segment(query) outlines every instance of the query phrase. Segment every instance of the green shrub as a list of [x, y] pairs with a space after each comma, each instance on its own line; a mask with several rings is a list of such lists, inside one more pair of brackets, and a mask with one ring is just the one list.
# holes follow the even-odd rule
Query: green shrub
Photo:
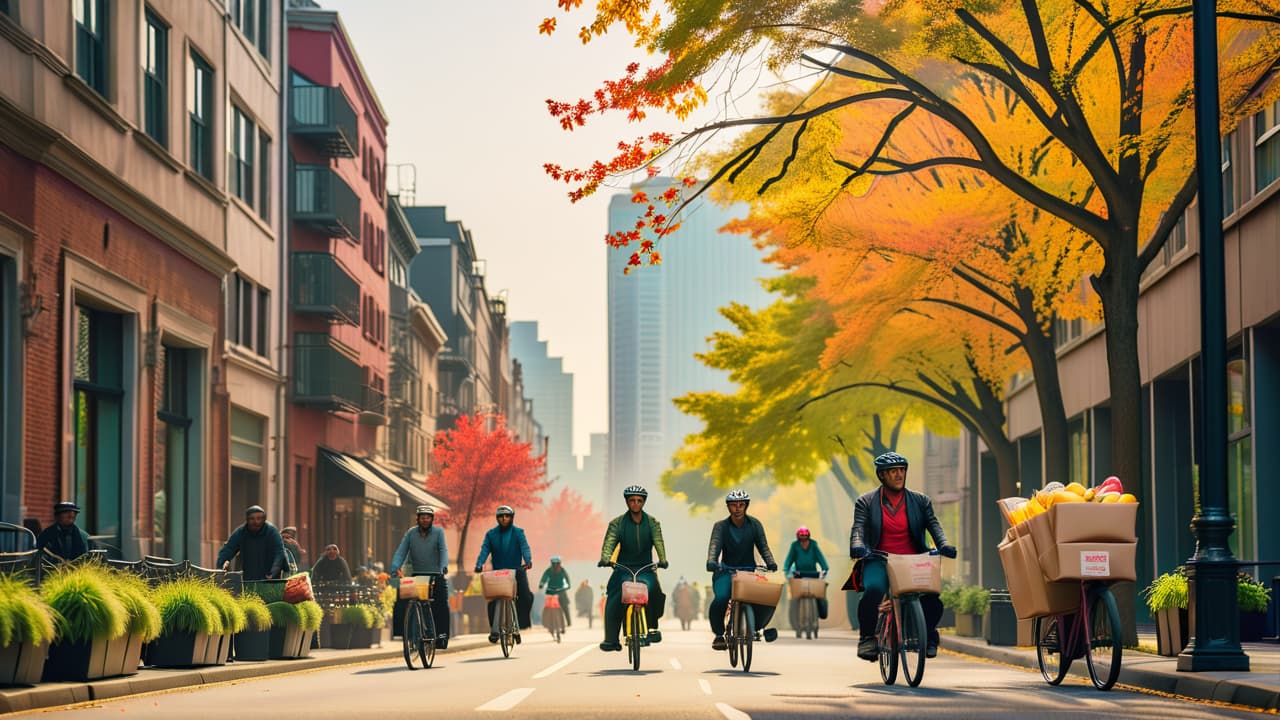
[[291, 625], [300, 626], [302, 623], [302, 616], [298, 605], [279, 601], [266, 604], [269, 613], [271, 618], [272, 626], [282, 628]]
[[1149, 611], [1154, 614], [1167, 609], [1180, 608], [1184, 609], [1188, 607], [1189, 595], [1188, 581], [1183, 568], [1179, 567], [1175, 571], [1163, 574], [1156, 578], [1143, 591]]
[[129, 612], [98, 564], [87, 563], [59, 567], [41, 584], [40, 595], [54, 611], [58, 639], [71, 643], [89, 642], [96, 638], [113, 639], [123, 635], [127, 632], [130, 619]]
[[244, 630], [247, 623], [247, 617], [245, 611], [233, 596], [226, 590], [211, 584], [210, 600], [217, 610], [223, 628], [222, 632], [226, 634], [235, 634]]
[[259, 596], [268, 605], [277, 602], [283, 601], [284, 587], [284, 581], [246, 581], [244, 584], [244, 591], [253, 593]]
[[272, 616], [266, 604], [261, 597], [254, 593], [243, 593], [238, 600], [239, 605], [246, 616], [246, 629], [252, 631], [266, 631], [272, 627]]
[[106, 577], [123, 604], [128, 614], [127, 634], [140, 636], [143, 642], [149, 642], [159, 636], [162, 630], [162, 617], [152, 598], [152, 591], [143, 579], [134, 574], [115, 570], [110, 570]]
[[7, 647], [15, 643], [31, 642], [38, 645], [52, 642], [56, 636], [55, 612], [31, 586], [14, 576], [0, 574], [0, 647]]
[[152, 593], [162, 619], [163, 633], [186, 632], [215, 635], [223, 632], [222, 616], [212, 597], [217, 589], [210, 580], [184, 577], [161, 584]]
[[300, 617], [300, 624], [303, 631], [318, 631], [323, 621], [324, 612], [320, 605], [313, 600], [309, 600], [296, 604]]
[[355, 605], [341, 608], [338, 610], [338, 619], [341, 624], [346, 624], [361, 628], [368, 628], [373, 627], [371, 614], [366, 606], [362, 605]]
[[367, 605], [366, 607], [372, 620], [372, 627], [376, 629], [381, 629], [386, 627], [387, 621], [387, 615], [382, 611], [380, 607], [375, 607], [371, 605]]
[[964, 587], [961, 591], [958, 612], [977, 615], [983, 615], [990, 605], [990, 591], [980, 586], [975, 585]]
[[1270, 589], [1247, 573], [1242, 572], [1238, 574], [1237, 595], [1238, 606], [1241, 612], [1265, 612], [1270, 600]]
[[942, 590], [939, 596], [943, 607], [954, 612], [960, 612], [959, 607], [960, 594], [964, 586], [952, 578], [943, 579]]
[[398, 589], [389, 584], [382, 590], [379, 598], [382, 611], [383, 614], [389, 615], [393, 613], [395, 604], [398, 599]]

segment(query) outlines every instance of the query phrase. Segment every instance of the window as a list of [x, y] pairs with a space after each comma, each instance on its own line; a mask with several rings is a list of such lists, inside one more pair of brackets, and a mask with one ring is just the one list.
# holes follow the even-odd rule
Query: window
[[76, 73], [87, 84], [104, 97], [107, 93], [108, 29], [107, 25], [108, 15], [107, 0], [72, 0], [76, 25]]
[[1184, 212], [1177, 223], [1171, 231], [1169, 236], [1162, 250], [1165, 265], [1169, 264], [1188, 246], [1187, 225], [1187, 213]]
[[124, 407], [124, 371], [125, 325], [123, 315], [77, 305], [75, 309], [73, 352], [73, 390], [74, 446], [71, 461], [74, 498], [83, 508], [79, 523], [90, 535], [104, 536], [107, 544], [119, 547], [122, 524], [123, 449], [126, 445]]
[[0, 0], [0, 12], [7, 15], [11, 14], [9, 0]]
[[1083, 322], [1080, 318], [1072, 319], [1065, 319], [1055, 316], [1053, 326], [1053, 339], [1055, 349], [1059, 349], [1081, 337], [1083, 333]]
[[1233, 145], [1237, 134], [1233, 130], [1222, 139], [1222, 209], [1224, 218], [1230, 216], [1235, 210], [1234, 176], [1232, 159]]
[[163, 146], [167, 144], [168, 28], [149, 9], [146, 13], [146, 25], [143, 43], [144, 131]]
[[188, 88], [188, 107], [190, 119], [190, 165], [195, 172], [209, 180], [213, 179], [213, 153], [212, 122], [213, 94], [213, 71], [210, 65], [193, 52], [190, 57], [190, 68]]
[[1254, 116], [1255, 146], [1255, 192], [1259, 192], [1275, 181], [1280, 178], [1280, 100]]
[[266, 132], [260, 129], [258, 136], [259, 159], [258, 164], [258, 196], [256, 206], [261, 219], [269, 221], [270, 217], [271, 159], [271, 141]]
[[271, 31], [271, 0], [230, 0], [229, 7], [229, 14], [233, 22], [237, 26], [248, 41], [255, 46], [263, 57], [269, 57], [269, 39]]
[[239, 107], [232, 105], [232, 122], [228, 155], [228, 182], [231, 193], [251, 206], [255, 204], [256, 197], [254, 193], [254, 164], [257, 158], [255, 143], [257, 136], [257, 128], [253, 121]]
[[1249, 375], [1249, 364], [1243, 348], [1237, 347], [1231, 353], [1227, 363], [1228, 385], [1228, 474], [1227, 478], [1229, 511], [1236, 517], [1238, 528], [1230, 537], [1231, 550], [1239, 557], [1249, 559], [1256, 557], [1255, 530], [1255, 511]]
[[159, 458], [153, 487], [153, 541], [152, 553], [165, 557], [186, 557], [186, 520], [188, 516], [187, 490], [190, 483], [191, 439], [194, 406], [189, 402], [190, 372], [198, 368], [196, 351], [163, 346], [161, 406], [157, 412], [156, 446]]
[[250, 350], [263, 357], [269, 357], [269, 342], [270, 291], [256, 284], [238, 273], [234, 273], [228, 287], [227, 332], [229, 341]]

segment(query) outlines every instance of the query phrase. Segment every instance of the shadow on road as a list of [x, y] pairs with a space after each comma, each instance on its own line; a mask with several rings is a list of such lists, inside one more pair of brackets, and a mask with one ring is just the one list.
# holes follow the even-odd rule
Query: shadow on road
[[940, 699], [964, 697], [972, 697], [972, 694], [950, 689], [923, 687], [911, 688], [905, 684], [898, 686], [887, 686], [882, 683], [864, 683], [847, 686], [851, 689], [867, 693], [886, 695], [891, 695], [897, 697], [902, 697], [906, 694], [915, 697], [933, 699]]
[[721, 668], [717, 669], [707, 670], [703, 671], [703, 674], [707, 674], [718, 675], [724, 677], [775, 677], [781, 674], [773, 671], [753, 671], [745, 672], [739, 669]]
[[388, 667], [367, 669], [354, 672], [353, 675], [359, 675], [374, 674], [376, 675], [403, 672], [412, 672], [410, 669], [403, 665], [402, 665]]
[[506, 661], [510, 659], [505, 657], [484, 657], [482, 658], [471, 658], [459, 661], [461, 663], [477, 663], [500, 662]]
[[657, 674], [662, 674], [664, 671], [657, 669], [644, 669], [637, 671], [626, 668], [618, 668], [616, 669], [607, 669], [597, 670], [587, 674], [590, 676], [597, 677], [626, 676], [635, 676]]

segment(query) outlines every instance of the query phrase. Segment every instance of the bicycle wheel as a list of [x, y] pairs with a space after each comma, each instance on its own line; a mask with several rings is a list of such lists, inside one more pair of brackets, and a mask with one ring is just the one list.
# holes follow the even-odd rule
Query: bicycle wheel
[[514, 644], [514, 634], [512, 627], [514, 623], [512, 618], [513, 614], [512, 602], [510, 599], [501, 601], [498, 609], [499, 613], [499, 622], [498, 626], [500, 643], [502, 651], [504, 657], [510, 657]]
[[403, 656], [407, 666], [411, 670], [415, 670], [414, 655], [418, 652], [417, 647], [421, 637], [421, 621], [419, 611], [420, 603], [416, 600], [410, 600], [406, 605], [402, 621], [402, 638]]
[[645, 637], [645, 633], [643, 628], [644, 616], [644, 608], [633, 605], [630, 608], [630, 632], [631, 636], [630, 649], [630, 658], [633, 670], [638, 671], [640, 666], [640, 656]]
[[419, 603], [418, 609], [422, 631], [418, 649], [419, 656], [424, 669], [432, 667], [435, 658], [437, 631], [432, 610], [429, 605], [425, 606]]
[[1065, 678], [1072, 661], [1070, 653], [1061, 652], [1066, 641], [1061, 624], [1061, 616], [1036, 617], [1033, 624], [1033, 635], [1036, 640], [1037, 661], [1041, 674], [1048, 684], [1056, 686]]
[[738, 611], [738, 603], [731, 601], [726, 611], [726, 620], [725, 624], [726, 632], [726, 640], [731, 667], [736, 668], [738, 664], [738, 645], [736, 632]]
[[913, 596], [903, 601], [900, 606], [902, 626], [902, 638], [899, 648], [903, 674], [910, 687], [918, 687], [923, 677], [927, 651], [927, 631], [921, 605], [918, 598]]
[[740, 641], [742, 645], [739, 653], [742, 661], [742, 668], [745, 673], [750, 671], [753, 655], [753, 646], [755, 629], [754, 612], [752, 605], [744, 603], [739, 615], [740, 621]]
[[1108, 587], [1101, 586], [1090, 593], [1088, 612], [1088, 629], [1089, 651], [1086, 656], [1091, 681], [1098, 690], [1110, 690], [1115, 683], [1120, 671], [1123, 640], [1118, 609], [1113, 595]]
[[879, 667], [882, 680], [886, 685], [891, 685], [896, 682], [898, 667], [897, 636], [893, 612], [882, 612], [878, 616], [876, 631], [876, 636], [879, 648]]

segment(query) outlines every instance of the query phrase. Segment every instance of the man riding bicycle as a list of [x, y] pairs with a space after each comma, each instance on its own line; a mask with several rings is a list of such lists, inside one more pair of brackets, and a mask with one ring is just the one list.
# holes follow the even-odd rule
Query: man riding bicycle
[[[730, 516], [717, 522], [712, 529], [707, 558], [707, 570], [713, 572], [713, 585], [714, 597], [709, 610], [710, 625], [715, 637], [712, 646], [714, 650], [726, 650], [725, 629], [725, 614], [731, 597], [733, 568], [756, 568], [756, 553], [757, 549], [768, 571], [776, 571], [778, 566], [770, 550], [762, 523], [746, 513], [750, 500], [749, 494], [742, 490], [734, 490], [728, 493], [725, 501]], [[766, 627], [774, 614], [774, 606], [753, 605], [757, 627]], [[776, 628], [767, 628], [762, 632], [766, 642], [773, 642], [777, 636]]]
[[398, 577], [404, 577], [402, 567], [407, 559], [414, 574], [430, 574], [439, 573], [442, 577], [433, 580], [435, 587], [432, 594], [431, 610], [437, 634], [437, 648], [442, 650], [448, 647], [450, 619], [448, 583], [444, 576], [448, 570], [448, 554], [446, 538], [442, 529], [434, 526], [435, 509], [431, 506], [423, 505], [416, 508], [417, 524], [406, 532], [392, 559], [389, 572]]
[[[956, 549], [948, 543], [944, 532], [933, 511], [931, 499], [926, 495], [905, 489], [908, 464], [906, 458], [894, 452], [887, 452], [875, 458], [874, 463], [881, 487], [861, 495], [854, 503], [854, 519], [850, 539], [850, 557], [859, 561], [864, 592], [858, 608], [860, 638], [857, 653], [860, 658], [871, 661], [879, 659], [875, 631], [880, 604], [889, 589], [887, 571], [884, 561], [869, 555], [872, 550], [893, 554], [920, 554], [928, 551], [924, 535], [927, 528], [941, 556], [956, 558]], [[939, 639], [936, 627], [944, 610], [938, 595], [930, 593], [919, 596], [928, 629], [927, 658], [936, 657]]]
[[[800, 526], [796, 532], [796, 539], [791, 545], [783, 565], [784, 572], [788, 577], [805, 578], [818, 578], [825, 575], [829, 569], [829, 565], [816, 541], [812, 540], [809, 529], [805, 526]], [[828, 614], [828, 606], [826, 598], [816, 598], [818, 615], [819, 619], [826, 619]], [[796, 626], [796, 603], [792, 602], [790, 611], [792, 626]]]
[[[530, 589], [527, 572], [532, 567], [531, 552], [524, 531], [514, 525], [514, 508], [503, 504], [496, 511], [497, 525], [486, 532], [475, 567], [475, 574], [482, 573], [485, 561], [492, 555], [492, 566], [494, 570], [515, 570], [517, 583], [517, 598], [516, 605], [519, 628], [523, 630], [531, 627], [531, 611], [533, 603], [533, 595]], [[497, 601], [489, 601], [488, 606], [488, 616], [490, 625], [489, 642], [494, 645], [498, 642], [499, 636], [493, 625]], [[516, 643], [522, 642], [518, 631], [515, 636]]]
[[[633, 485], [624, 489], [623, 494], [628, 508], [627, 512], [611, 520], [606, 531], [598, 566], [607, 567], [615, 563], [636, 570], [652, 563], [654, 550], [658, 556], [657, 568], [667, 569], [668, 565], [661, 527], [658, 521], [643, 511], [648, 493], [642, 486]], [[621, 598], [622, 582], [631, 580], [631, 573], [617, 566], [608, 581], [604, 615], [604, 640], [599, 646], [603, 652], [622, 651], [619, 635], [624, 614]], [[638, 574], [636, 581], [645, 583], [649, 589], [649, 602], [645, 607], [649, 643], [657, 644], [662, 640], [657, 624], [665, 609], [665, 599], [655, 572], [651, 568]]]
[[568, 573], [563, 567], [559, 556], [552, 556], [550, 560], [551, 566], [544, 571], [539, 583], [539, 590], [545, 589], [548, 596], [554, 595], [558, 596], [566, 628], [571, 624], [570, 615], [570, 607], [568, 591], [570, 587], [570, 579]]

